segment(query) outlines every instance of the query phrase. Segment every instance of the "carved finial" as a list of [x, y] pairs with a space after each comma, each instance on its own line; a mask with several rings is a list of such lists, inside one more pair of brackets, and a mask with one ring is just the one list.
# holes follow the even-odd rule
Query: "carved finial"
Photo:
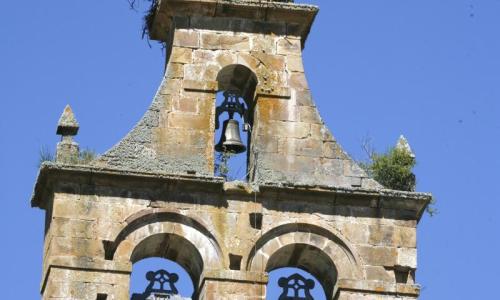
[[67, 104], [59, 120], [57, 130], [57, 134], [63, 136], [73, 136], [77, 135], [79, 129], [79, 125], [70, 106], [68, 105]]
[[414, 158], [416, 157], [409, 144], [407, 140], [404, 136], [405, 135], [401, 135], [396, 145], [396, 149], [403, 150], [410, 154], [411, 157]]

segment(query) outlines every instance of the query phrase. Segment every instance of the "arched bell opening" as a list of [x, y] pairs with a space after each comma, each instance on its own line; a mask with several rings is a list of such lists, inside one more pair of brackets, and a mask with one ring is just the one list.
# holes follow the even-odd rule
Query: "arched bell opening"
[[[162, 233], [150, 236], [141, 241], [134, 249], [131, 256], [131, 261], [134, 265], [146, 259], [156, 258], [165, 259], [170, 261], [170, 266], [174, 263], [179, 267], [185, 271], [185, 275], [189, 278], [189, 282], [180, 282], [181, 279], [186, 278], [175, 272], [180, 268], [172, 268], [176, 271], [171, 271], [160, 268], [154, 268], [148, 271], [153, 273], [141, 274], [146, 277], [150, 284], [158, 286], [160, 281], [164, 282], [165, 295], [172, 290], [170, 284], [173, 284], [176, 288], [173, 293], [176, 297], [185, 296], [179, 293], [180, 289], [177, 286], [189, 284], [193, 287], [191, 293], [187, 298], [194, 298], [197, 293], [197, 288], [199, 285], [204, 266], [202, 257], [195, 246], [186, 239], [180, 236], [173, 234]], [[142, 296], [148, 293], [145, 289]], [[141, 299], [140, 296], [136, 295], [137, 300]], [[156, 290], [154, 292], [162, 293]], [[138, 276], [142, 276], [139, 272]]]
[[171, 299], [191, 299], [194, 293], [195, 288], [190, 276], [186, 270], [174, 261], [162, 258], [153, 257], [140, 260], [133, 264], [132, 272], [130, 282], [130, 293], [132, 300], [139, 300], [145, 298], [150, 298], [152, 294], [167, 296]]
[[266, 300], [287, 300], [291, 299], [312, 300], [326, 300], [326, 296], [322, 286], [318, 279], [308, 272], [298, 268], [285, 267], [273, 270], [269, 274], [269, 282], [266, 289]]
[[[288, 270], [282, 268], [293, 268], [290, 270], [295, 270], [299, 269], [308, 273], [293, 272], [288, 277], [286, 272], [278, 278], [278, 281], [271, 281], [271, 276], [269, 285], [273, 285], [277, 284], [281, 294], [286, 291], [288, 293], [299, 290], [299, 295], [305, 295], [306, 290], [312, 291], [316, 287], [323, 291], [324, 298], [312, 298], [316, 300], [321, 299], [333, 299], [335, 287], [338, 275], [337, 269], [328, 255], [320, 249], [307, 244], [289, 244], [279, 249], [271, 255], [266, 266], [266, 272], [272, 274], [280, 274], [279, 270]], [[313, 299], [305, 297], [291, 298], [273, 298], [283, 300], [296, 299], [311, 300]], [[293, 277], [290, 277], [296, 273], [303, 277], [302, 281]], [[321, 286], [313, 285], [307, 280], [317, 281]], [[300, 285], [294, 287], [294, 281]], [[303, 276], [309, 274], [309, 276]]]
[[227, 181], [236, 180], [248, 180], [250, 168], [249, 165], [250, 157], [251, 135], [253, 123], [254, 99], [257, 82], [257, 77], [250, 69], [242, 65], [230, 65], [223, 68], [217, 75], [218, 89], [216, 97], [215, 120], [215, 170], [215, 174], [224, 177]]

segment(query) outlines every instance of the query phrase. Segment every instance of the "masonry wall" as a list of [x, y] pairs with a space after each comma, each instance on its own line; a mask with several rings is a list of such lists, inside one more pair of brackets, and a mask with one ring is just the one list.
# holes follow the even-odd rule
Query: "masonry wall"
[[[197, 285], [210, 292], [206, 299], [210, 293], [229, 295], [231, 290], [207, 288], [216, 284], [220, 287], [234, 282], [243, 285], [265, 286], [265, 275], [270, 265], [285, 264], [296, 266], [297, 262], [273, 256], [280, 248], [295, 244], [305, 244], [323, 251], [336, 265], [329, 275], [315, 273], [320, 281], [329, 276], [337, 276], [337, 281], [330, 288], [332, 292], [339, 290], [342, 299], [362, 299], [349, 297], [360, 293], [375, 294], [381, 299], [392, 299], [387, 295], [406, 294], [414, 298], [418, 295], [418, 287], [414, 285], [414, 272], [416, 268], [416, 222], [410, 210], [375, 208], [376, 200], [369, 197], [341, 196], [333, 193], [299, 192], [266, 190], [256, 194], [248, 191], [249, 187], [197, 182], [174, 184], [159, 181], [139, 184], [136, 180], [124, 179], [111, 183], [109, 179], [93, 177], [59, 184], [48, 209], [50, 218], [45, 243], [43, 298], [96, 299], [97, 293], [107, 293], [110, 299], [128, 299], [129, 275], [134, 257], [140, 257], [134, 251], [146, 237], [160, 234], [177, 235], [194, 244], [202, 257], [204, 266]], [[242, 256], [241, 265], [238, 270], [230, 270], [229, 254]], [[253, 213], [262, 214], [262, 229], [258, 228], [250, 221]], [[167, 259], [178, 260], [186, 269], [196, 269], [177, 255], [167, 254]], [[213, 280], [202, 281], [207, 271], [216, 271]], [[109, 244], [115, 241], [119, 241], [110, 257]], [[303, 265], [316, 268], [311, 262], [298, 261]], [[256, 258], [265, 256], [267, 261]]]

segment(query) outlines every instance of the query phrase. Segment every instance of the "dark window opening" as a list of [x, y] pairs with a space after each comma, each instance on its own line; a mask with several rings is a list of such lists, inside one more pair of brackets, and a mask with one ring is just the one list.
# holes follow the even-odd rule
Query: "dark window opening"
[[395, 269], [394, 271], [395, 275], [396, 283], [400, 283], [404, 284], [408, 283], [409, 276], [410, 274], [409, 270], [402, 269], [402, 270]]
[[242, 257], [241, 255], [229, 254], [230, 264], [230, 269], [233, 270], [239, 270], [241, 269], [241, 265]]
[[106, 300], [107, 298], [107, 294], [98, 293], [96, 299], [97, 300]]
[[260, 230], [262, 228], [263, 214], [261, 213], [251, 213], [249, 214], [250, 224], [252, 228]]

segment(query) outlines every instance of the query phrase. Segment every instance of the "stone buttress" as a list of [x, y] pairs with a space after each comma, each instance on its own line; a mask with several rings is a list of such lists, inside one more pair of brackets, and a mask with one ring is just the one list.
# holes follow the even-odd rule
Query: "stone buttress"
[[[42, 164], [31, 204], [46, 211], [44, 263], [41, 291], [43, 299], [130, 299], [129, 282], [132, 264], [146, 257], [163, 257], [177, 262], [188, 272], [195, 286], [195, 299], [265, 299], [268, 272], [283, 267], [298, 267], [306, 270], [320, 281], [328, 299], [417, 299], [420, 290], [415, 282], [416, 260], [416, 226], [431, 196], [427, 194], [387, 190], [371, 178], [344, 152], [322, 120], [314, 103], [304, 72], [302, 52], [318, 8], [289, 1], [154, 0], [147, 24], [150, 38], [165, 43], [167, 51], [165, 75], [150, 108], [129, 134], [111, 149], [87, 165], [68, 159]], [[247, 154], [248, 183], [228, 182], [214, 175], [215, 111], [217, 92], [237, 91], [248, 105], [250, 129]], [[62, 151], [58, 157], [78, 156], [78, 146]], [[67, 145], [73, 145], [72, 132]]]

